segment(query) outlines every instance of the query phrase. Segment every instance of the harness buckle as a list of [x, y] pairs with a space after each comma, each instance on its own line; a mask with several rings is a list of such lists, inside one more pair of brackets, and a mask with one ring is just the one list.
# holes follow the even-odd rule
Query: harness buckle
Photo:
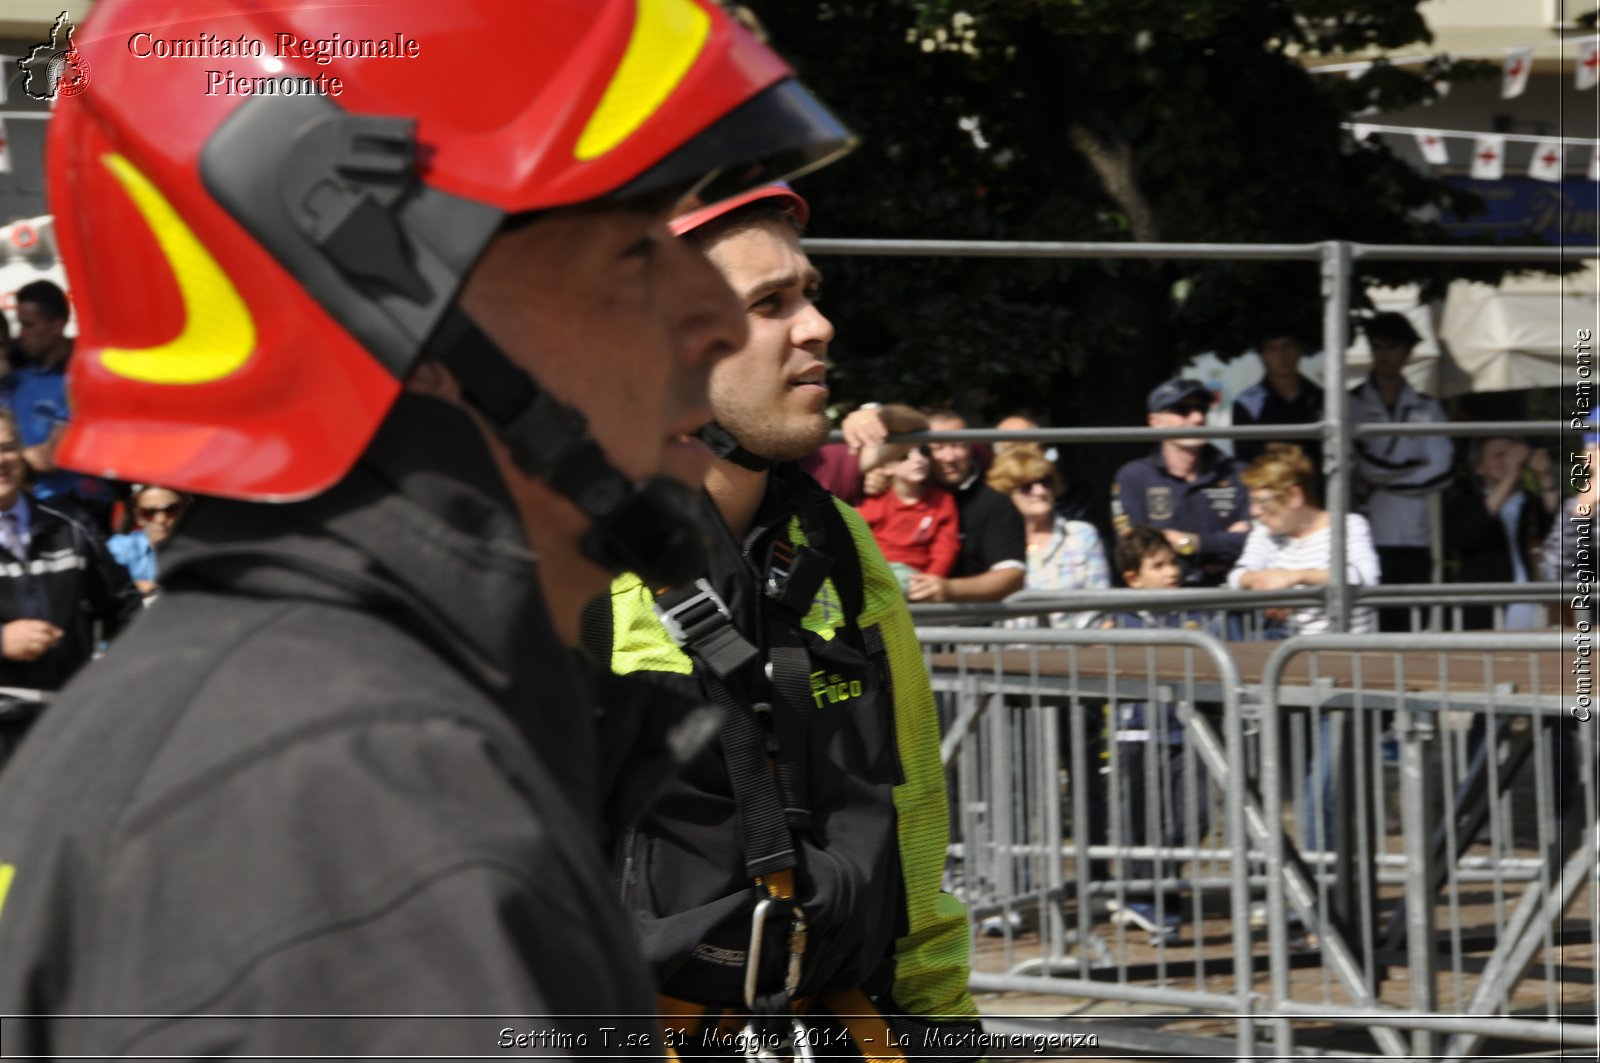
[[695, 581], [696, 593], [670, 607], [663, 607], [658, 600], [655, 607], [659, 618], [674, 642], [681, 648], [689, 647], [698, 639], [723, 623], [731, 623], [731, 612], [706, 578], [700, 578]]

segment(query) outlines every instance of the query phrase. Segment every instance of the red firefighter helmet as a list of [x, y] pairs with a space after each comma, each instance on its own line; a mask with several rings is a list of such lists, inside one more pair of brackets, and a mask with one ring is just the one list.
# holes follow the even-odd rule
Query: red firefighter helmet
[[670, 227], [675, 236], [684, 236], [748, 204], [760, 201], [769, 201], [793, 214], [803, 228], [809, 219], [809, 204], [785, 182], [773, 182], [679, 214], [670, 221]]
[[49, 132], [48, 189], [80, 325], [69, 385], [75, 414], [57, 457], [61, 464], [95, 474], [247, 499], [282, 500], [315, 495], [342, 477], [366, 446], [475, 261], [508, 217], [581, 202], [691, 189], [705, 202], [822, 165], [848, 150], [853, 138], [792, 77], [786, 66], [710, 0], [527, 0], [523, 2], [399, 0], [383, 4], [257, 3], [250, 0], [104, 0], [72, 38], [91, 79], [79, 94], [60, 99]]

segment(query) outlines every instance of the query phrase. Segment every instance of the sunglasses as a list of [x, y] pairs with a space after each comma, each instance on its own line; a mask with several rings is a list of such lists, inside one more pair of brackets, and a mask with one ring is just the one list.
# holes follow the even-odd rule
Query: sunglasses
[[1043, 487], [1049, 490], [1054, 490], [1048, 478], [1040, 478], [1016, 486], [1013, 491], [1017, 493], [1032, 493], [1036, 488]]
[[180, 513], [183, 507], [181, 503], [174, 503], [163, 506], [155, 507], [137, 507], [135, 511], [138, 517], [143, 520], [152, 520], [159, 516], [168, 515], [175, 517]]

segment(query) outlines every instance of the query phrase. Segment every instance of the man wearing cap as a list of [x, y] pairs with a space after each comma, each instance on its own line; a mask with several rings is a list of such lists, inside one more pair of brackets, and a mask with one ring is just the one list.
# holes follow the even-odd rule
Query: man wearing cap
[[[1354, 495], [1357, 507], [1368, 518], [1380, 564], [1382, 584], [1425, 584], [1433, 581], [1433, 524], [1428, 497], [1450, 486], [1455, 447], [1447, 436], [1435, 435], [1354, 438]], [[1421, 337], [1409, 320], [1398, 312], [1383, 312], [1366, 319], [1362, 326], [1371, 350], [1372, 368], [1366, 379], [1348, 392], [1350, 425], [1437, 423], [1447, 420], [1439, 401], [1414, 390], [1402, 373]], [[1392, 608], [1379, 611], [1380, 631], [1409, 631], [1410, 610]]]
[[[586, 618], [586, 646], [595, 657], [667, 694], [719, 707], [720, 740], [695, 756], [619, 850], [621, 897], [634, 914], [669, 1012], [695, 1042], [716, 1015], [731, 1009], [788, 1043], [791, 1010], [808, 1000], [813, 1022], [838, 1024], [824, 1016], [896, 1016], [955, 1036], [946, 1058], [977, 1056], [960, 1037], [976, 1029], [977, 1011], [966, 988], [968, 928], [961, 902], [941, 890], [949, 823], [934, 701], [906, 603], [868, 527], [851, 507], [829, 495], [796, 465], [826, 440], [827, 361], [833, 326], [816, 308], [820, 276], [800, 247], [806, 204], [783, 185], [679, 217], [673, 228], [704, 251], [744, 302], [750, 341], [711, 373], [714, 422], [701, 434], [720, 456], [707, 475], [699, 512], [713, 539], [708, 566], [683, 588], [665, 588], [632, 575], [619, 578]], [[882, 1021], [850, 1031], [863, 1055], [878, 1054], [888, 1030]]]
[[[163, 597], [47, 711], [0, 781], [0, 1034], [8, 1057], [478, 1057], [512, 1048], [543, 1050], [662, 1055], [650, 979], [604, 863], [605, 811], [621, 809], [601, 781], [645, 774], [656, 758], [611, 771], [622, 750], [597, 740], [593, 696], [575, 653], [582, 605], [624, 570], [672, 583], [701, 565], [705, 550], [691, 500], [711, 455], [689, 435], [709, 418], [708, 374], [749, 332], [733, 292], [697, 250], [673, 238], [667, 223], [686, 194], [713, 201], [839, 156], [852, 139], [770, 51], [710, 0], [657, 4], [400, 0], [367, 6], [211, 0], [180, 23], [192, 38], [309, 41], [414, 35], [411, 58], [320, 65], [309, 50], [284, 59], [284, 86], [336, 71], [345, 94], [204, 97], [190, 68], [138, 61], [125, 43], [160, 26], [143, 0], [102, 0], [75, 37], [95, 85], [58, 103], [49, 126], [49, 196], [82, 325], [70, 372], [75, 414], [57, 454], [62, 465], [201, 494], [163, 560]], [[485, 41], [516, 40], [518, 61], [481, 63]]]
[[[1239, 476], [1244, 465], [1201, 438], [1163, 439], [1152, 454], [1127, 463], [1117, 471], [1112, 490], [1112, 522], [1119, 537], [1128, 535], [1134, 526], [1147, 525], [1162, 532], [1182, 561], [1185, 586], [1220, 586], [1241, 551], [1250, 529], [1248, 491]], [[1147, 424], [1153, 428], [1173, 429], [1205, 423], [1212, 397], [1201, 381], [1177, 377], [1158, 386], [1147, 397]]]

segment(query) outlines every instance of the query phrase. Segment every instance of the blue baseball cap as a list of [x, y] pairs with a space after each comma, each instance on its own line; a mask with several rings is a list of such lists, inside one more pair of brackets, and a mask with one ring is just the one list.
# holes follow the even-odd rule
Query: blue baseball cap
[[1164, 382], [1150, 392], [1147, 398], [1147, 411], [1152, 413], [1166, 410], [1196, 398], [1203, 398], [1208, 408], [1211, 403], [1211, 394], [1205, 384], [1192, 378], [1177, 377]]

